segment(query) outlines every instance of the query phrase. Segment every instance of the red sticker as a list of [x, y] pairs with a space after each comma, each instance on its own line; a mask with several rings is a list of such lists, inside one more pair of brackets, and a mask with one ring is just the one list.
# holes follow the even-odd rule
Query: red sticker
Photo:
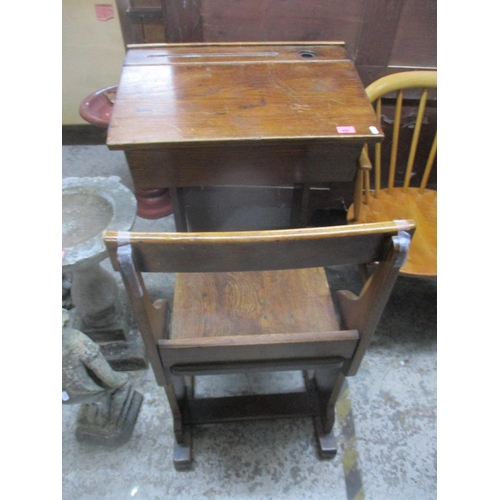
[[340, 126], [336, 127], [338, 133], [356, 133], [356, 130], [354, 126]]
[[97, 19], [97, 20], [102, 21], [106, 21], [114, 18], [113, 6], [110, 4], [95, 4], [95, 8]]

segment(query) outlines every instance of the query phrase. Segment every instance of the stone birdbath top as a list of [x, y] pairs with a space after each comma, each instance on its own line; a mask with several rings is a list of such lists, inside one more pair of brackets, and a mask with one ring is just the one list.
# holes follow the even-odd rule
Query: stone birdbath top
[[62, 179], [62, 240], [63, 252], [62, 265], [64, 270], [71, 271], [95, 264], [107, 257], [107, 253], [101, 234], [105, 230], [129, 231], [135, 219], [137, 207], [137, 202], [133, 193], [122, 184], [117, 176], [109, 177], [93, 177], [81, 178], [73, 177]]

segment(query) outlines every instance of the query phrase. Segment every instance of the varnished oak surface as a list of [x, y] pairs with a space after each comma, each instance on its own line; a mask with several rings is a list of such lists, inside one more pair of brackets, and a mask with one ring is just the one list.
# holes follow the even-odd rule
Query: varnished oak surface
[[[358, 222], [363, 223], [377, 222], [385, 220], [410, 219], [416, 221], [416, 229], [410, 247], [406, 264], [401, 268], [400, 273], [404, 275], [427, 277], [435, 277], [437, 273], [437, 192], [433, 190], [425, 190], [423, 194], [419, 194], [419, 188], [409, 188], [405, 195], [402, 188], [393, 188], [392, 195], [388, 194], [387, 189], [382, 189], [378, 199], [370, 195], [369, 204], [362, 203]], [[352, 222], [354, 218], [354, 204], [348, 210], [348, 221]]]
[[171, 339], [178, 339], [234, 335], [249, 335], [291, 333], [330, 332], [339, 330], [324, 270], [319, 268], [297, 270], [236, 273], [207, 273], [177, 274], [171, 324]]
[[[373, 142], [382, 140], [383, 134], [370, 133], [369, 126], [375, 126], [381, 130], [353, 64], [346, 56], [343, 44], [331, 42], [312, 44], [195, 44], [148, 47], [144, 46], [133, 46], [128, 51], [123, 69], [109, 129], [107, 143], [110, 149], [127, 149], [198, 143], [233, 141], [258, 141], [278, 139], [331, 139], [337, 141]], [[336, 126], [353, 126], [355, 133], [338, 133]]]

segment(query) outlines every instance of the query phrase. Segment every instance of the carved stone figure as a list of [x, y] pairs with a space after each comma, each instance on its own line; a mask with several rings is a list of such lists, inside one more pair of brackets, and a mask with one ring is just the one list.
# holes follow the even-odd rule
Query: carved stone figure
[[100, 351], [99, 346], [83, 333], [69, 326], [69, 312], [62, 308], [62, 396], [63, 404], [82, 404], [78, 415], [76, 435], [78, 440], [96, 443], [111, 448], [122, 445], [129, 440], [142, 402], [143, 396], [132, 388], [128, 377], [125, 373], [115, 372], [110, 366]]

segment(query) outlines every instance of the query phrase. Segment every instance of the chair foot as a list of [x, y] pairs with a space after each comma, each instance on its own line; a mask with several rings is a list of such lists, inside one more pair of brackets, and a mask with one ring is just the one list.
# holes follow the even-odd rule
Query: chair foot
[[333, 427], [331, 432], [327, 434], [324, 433], [322, 427], [321, 422], [319, 417], [314, 417], [314, 426], [318, 452], [320, 459], [332, 459], [336, 456], [337, 452], [337, 446], [335, 437], [333, 431]]
[[178, 471], [190, 470], [192, 467], [192, 431], [191, 426], [187, 426], [185, 433], [185, 442], [180, 445], [174, 437], [174, 456], [173, 461], [175, 469]]

